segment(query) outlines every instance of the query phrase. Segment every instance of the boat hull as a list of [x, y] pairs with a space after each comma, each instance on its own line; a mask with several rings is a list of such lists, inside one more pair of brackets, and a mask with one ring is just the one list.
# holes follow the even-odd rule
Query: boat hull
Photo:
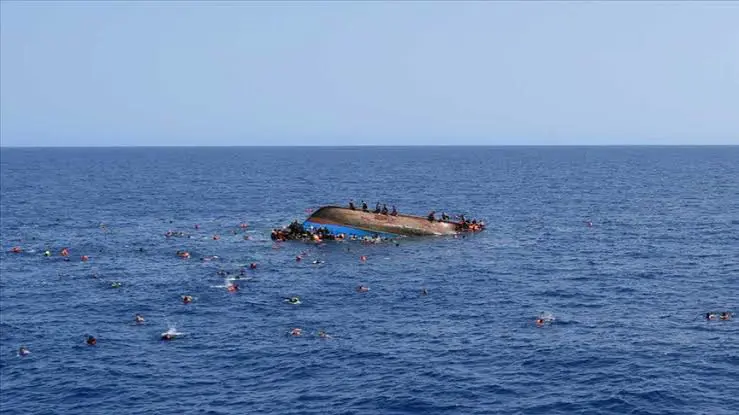
[[393, 237], [398, 236], [416, 236], [449, 235], [458, 233], [460, 224], [447, 221], [430, 221], [426, 218], [408, 215], [399, 215], [395, 216], [375, 213], [334, 206], [326, 206], [319, 209], [306, 219], [302, 226], [308, 228], [312, 227], [316, 228], [325, 227], [333, 234], [355, 235], [360, 237], [367, 236]]

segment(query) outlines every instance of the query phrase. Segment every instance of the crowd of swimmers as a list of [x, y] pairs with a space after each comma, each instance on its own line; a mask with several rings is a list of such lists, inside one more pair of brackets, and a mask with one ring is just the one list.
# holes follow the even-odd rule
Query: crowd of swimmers
[[[296, 220], [284, 229], [276, 229], [272, 231], [272, 239], [277, 241], [291, 239], [310, 239], [314, 240], [335, 239], [345, 239], [345, 234], [333, 235], [327, 228], [307, 229]], [[718, 320], [727, 321], [732, 319], [732, 314], [729, 310], [719, 312], [709, 312], [705, 313], [705, 319], [711, 321]], [[472, 231], [484, 228], [484, 223], [473, 220], [467, 220], [464, 215], [459, 215], [461, 225]], [[542, 327], [555, 323], [554, 315], [543, 313], [533, 320], [536, 326]], [[166, 341], [173, 340], [182, 335], [172, 328], [161, 334], [161, 339]], [[292, 305], [298, 305], [302, 303], [299, 296], [284, 297], [284, 301]], [[230, 281], [225, 287], [230, 293], [236, 293], [240, 289], [239, 285]], [[193, 303], [196, 299], [191, 295], [181, 295], [181, 302], [186, 305]], [[68, 262], [70, 255], [70, 251], [68, 247], [64, 247], [59, 251], [59, 255]], [[85, 335], [85, 343], [90, 346], [97, 346], [97, 339], [91, 335]], [[28, 356], [32, 352], [23, 344], [18, 350], [18, 356]], [[189, 259], [191, 256], [188, 251], [176, 251], [176, 256], [182, 259]], [[293, 328], [288, 333], [293, 336], [303, 336], [303, 328]], [[144, 315], [135, 314], [134, 323], [138, 325], [145, 323]], [[8, 252], [21, 255], [25, 251], [19, 246], [13, 246]], [[371, 290], [365, 285], [359, 285], [354, 289], [359, 293], [367, 293]], [[375, 213], [388, 214], [386, 206], [378, 204]], [[241, 268], [238, 275], [232, 278], [238, 280], [245, 278], [246, 268]], [[217, 275], [227, 277], [232, 274], [228, 271], [218, 270]], [[317, 336], [323, 338], [331, 338], [325, 331], [319, 330]], [[164, 237], [183, 236], [180, 232], [168, 232]], [[121, 288], [121, 283], [114, 280], [111, 284], [111, 288]], [[428, 296], [428, 290], [424, 288], [420, 291], [420, 296]], [[429, 214], [429, 221], [435, 221], [435, 211]], [[43, 252], [43, 256], [48, 257], [53, 255], [48, 249]], [[257, 263], [251, 263], [248, 268], [254, 271], [257, 267]], [[441, 221], [448, 221], [449, 217], [444, 213], [442, 213]], [[85, 262], [89, 260], [89, 256], [81, 255], [81, 261]], [[218, 259], [218, 256], [200, 258], [204, 260]], [[360, 262], [366, 262], [368, 257], [361, 255]], [[366, 203], [362, 201], [362, 210], [367, 211]], [[392, 214], [397, 215], [397, 211], [394, 205]], [[297, 262], [301, 260], [303, 254], [296, 257]], [[324, 262], [316, 260], [313, 264], [319, 264]], [[350, 208], [354, 209], [353, 203], [350, 203]], [[242, 224], [240, 228], [244, 229], [246, 225]], [[196, 229], [200, 228], [196, 224]], [[97, 278], [96, 274], [92, 275]]]

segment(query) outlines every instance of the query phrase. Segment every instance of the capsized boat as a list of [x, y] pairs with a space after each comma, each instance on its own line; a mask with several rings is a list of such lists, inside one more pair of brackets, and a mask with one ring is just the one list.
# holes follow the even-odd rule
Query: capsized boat
[[417, 236], [452, 235], [461, 232], [472, 232], [484, 230], [484, 223], [464, 221], [437, 220], [430, 217], [425, 217], [402, 214], [396, 214], [378, 213], [336, 206], [324, 206], [315, 211], [301, 224], [294, 222], [289, 226], [281, 230], [273, 230], [272, 239], [280, 240], [312, 238], [316, 235], [322, 239], [339, 239], [350, 237], [394, 238], [400, 236]]

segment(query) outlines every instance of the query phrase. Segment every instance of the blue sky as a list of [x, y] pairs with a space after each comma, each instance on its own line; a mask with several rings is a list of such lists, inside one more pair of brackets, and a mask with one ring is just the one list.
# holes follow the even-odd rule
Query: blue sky
[[57, 2], [21, 1], [0, 4], [0, 129], [2, 145], [237, 145], [624, 144], [739, 144], [739, 2], [281, 2], [134, 2]]

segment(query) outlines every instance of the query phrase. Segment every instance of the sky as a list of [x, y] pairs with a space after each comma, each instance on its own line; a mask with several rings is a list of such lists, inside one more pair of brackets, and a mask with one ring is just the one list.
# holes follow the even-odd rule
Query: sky
[[739, 2], [505, 2], [382, 2], [378, 1], [284, 2], [81, 2], [3, 1], [0, 5], [0, 144], [4, 146], [377, 145], [476, 145], [739, 144]]

